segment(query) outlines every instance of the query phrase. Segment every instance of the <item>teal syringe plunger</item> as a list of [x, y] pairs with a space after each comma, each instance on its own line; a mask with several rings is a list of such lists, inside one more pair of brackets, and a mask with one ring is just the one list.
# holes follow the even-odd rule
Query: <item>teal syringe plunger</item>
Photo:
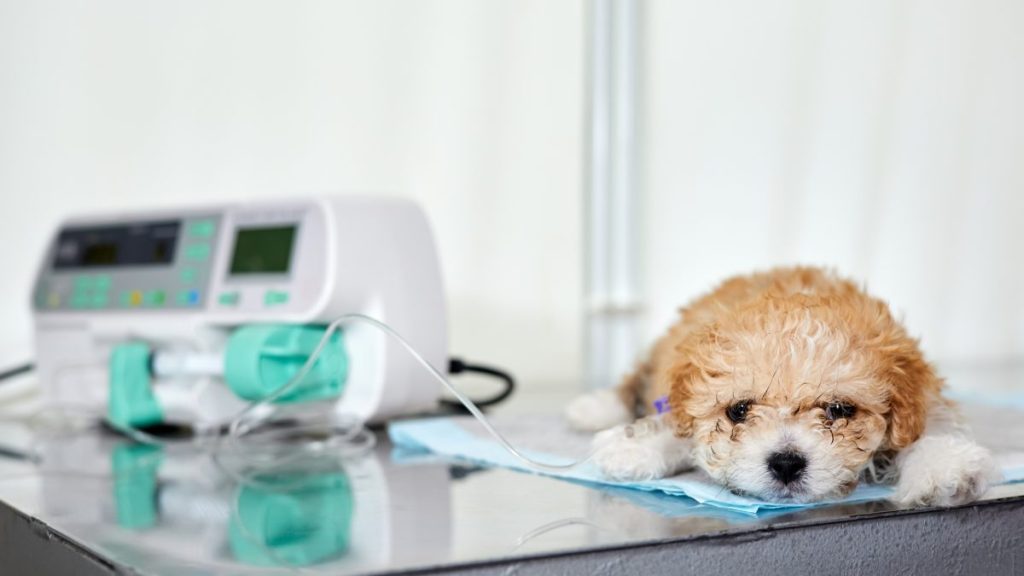
[[[257, 402], [272, 397], [296, 375], [316, 349], [326, 330], [325, 326], [258, 324], [240, 327], [231, 333], [222, 352], [218, 354], [189, 354], [190, 362], [178, 362], [179, 352], [159, 350], [144, 342], [126, 342], [113, 347], [109, 363], [110, 373], [107, 418], [112, 425], [122, 429], [143, 427], [164, 422], [164, 410], [153, 391], [160, 378], [176, 376], [219, 377], [242, 401]], [[338, 398], [342, 393], [348, 372], [349, 360], [343, 345], [343, 333], [336, 329], [302, 380], [273, 401], [279, 405]]]

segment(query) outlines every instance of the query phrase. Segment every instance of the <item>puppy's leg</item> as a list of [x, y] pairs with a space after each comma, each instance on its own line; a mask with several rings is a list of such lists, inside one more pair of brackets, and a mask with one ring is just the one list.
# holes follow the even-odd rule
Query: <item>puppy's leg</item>
[[615, 389], [604, 389], [585, 394], [573, 400], [565, 409], [565, 417], [574, 429], [586, 432], [596, 432], [633, 421], [636, 417], [635, 410], [638, 398], [642, 397], [646, 379], [648, 375], [648, 366], [642, 363], [635, 371], [625, 377], [620, 386]]
[[623, 403], [616, 390], [610, 389], [602, 389], [582, 395], [574, 399], [567, 407], [565, 411], [565, 416], [572, 428], [585, 432], [596, 432], [629, 422], [634, 418], [634, 414]]
[[673, 426], [666, 416], [648, 416], [628, 425], [622, 425], [598, 433], [594, 439], [594, 461], [605, 475], [615, 480], [648, 480], [668, 477], [692, 467], [692, 442], [687, 438], [680, 438], [675, 435]]
[[944, 404], [937, 404], [921, 438], [897, 455], [896, 462], [899, 473], [895, 501], [907, 505], [926, 505], [949, 506], [974, 501], [985, 492], [990, 484], [999, 480], [1000, 474], [995, 466], [989, 451], [972, 440], [967, 430], [956, 421], [956, 417], [951, 408]]

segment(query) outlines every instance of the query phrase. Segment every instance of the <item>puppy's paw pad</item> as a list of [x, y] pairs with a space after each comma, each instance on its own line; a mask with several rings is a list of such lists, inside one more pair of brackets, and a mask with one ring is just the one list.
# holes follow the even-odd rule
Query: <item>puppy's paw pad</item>
[[613, 390], [599, 390], [576, 398], [566, 407], [565, 416], [571, 427], [579, 431], [594, 432], [607, 429], [611, 427], [629, 422], [633, 416]]
[[594, 445], [595, 449], [593, 460], [606, 477], [620, 481], [638, 481], [662, 478], [668, 474], [670, 467], [665, 455], [656, 447], [647, 442], [639, 441], [627, 435], [628, 426], [620, 426], [600, 433], [595, 437]]
[[900, 504], [913, 505], [951, 506], [972, 502], [983, 495], [991, 483], [998, 481], [999, 473], [988, 450], [966, 439], [958, 438], [939, 437], [922, 439], [919, 446], [915, 446], [902, 465], [895, 498]]

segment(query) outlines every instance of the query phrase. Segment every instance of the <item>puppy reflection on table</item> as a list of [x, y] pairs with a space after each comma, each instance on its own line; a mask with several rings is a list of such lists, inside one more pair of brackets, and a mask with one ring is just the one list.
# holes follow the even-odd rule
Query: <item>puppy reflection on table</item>
[[667, 477], [696, 466], [734, 492], [772, 500], [808, 502], [848, 495], [862, 477], [896, 483], [895, 500], [904, 504], [950, 505], [975, 500], [997, 476], [989, 451], [976, 444], [958, 419], [953, 403], [941, 396], [943, 381], [924, 357], [917, 343], [893, 317], [887, 305], [831, 272], [814, 268], [789, 268], [731, 278], [681, 311], [681, 318], [616, 390], [602, 390], [575, 399], [565, 413], [574, 428], [595, 432], [595, 461], [606, 476], [627, 481]]

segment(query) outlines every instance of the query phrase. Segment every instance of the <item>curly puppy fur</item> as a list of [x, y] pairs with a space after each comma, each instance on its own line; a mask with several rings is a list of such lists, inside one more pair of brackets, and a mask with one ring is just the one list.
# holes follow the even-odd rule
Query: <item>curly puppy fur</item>
[[[894, 498], [903, 503], [950, 505], [976, 499], [997, 476], [988, 452], [971, 440], [966, 429], [958, 422], [953, 404], [941, 396], [942, 381], [903, 326], [894, 319], [887, 305], [832, 272], [799, 266], [731, 278], [681, 311], [680, 320], [656, 343], [651, 352], [615, 391], [601, 391], [578, 398], [567, 409], [567, 418], [577, 429], [597, 431], [595, 460], [607, 476], [623, 479], [645, 479], [669, 476], [695, 465], [735, 492], [773, 500], [810, 501], [841, 497], [851, 491], [863, 476], [898, 482]], [[670, 411], [662, 415], [654, 414], [654, 400], [667, 396]]]

